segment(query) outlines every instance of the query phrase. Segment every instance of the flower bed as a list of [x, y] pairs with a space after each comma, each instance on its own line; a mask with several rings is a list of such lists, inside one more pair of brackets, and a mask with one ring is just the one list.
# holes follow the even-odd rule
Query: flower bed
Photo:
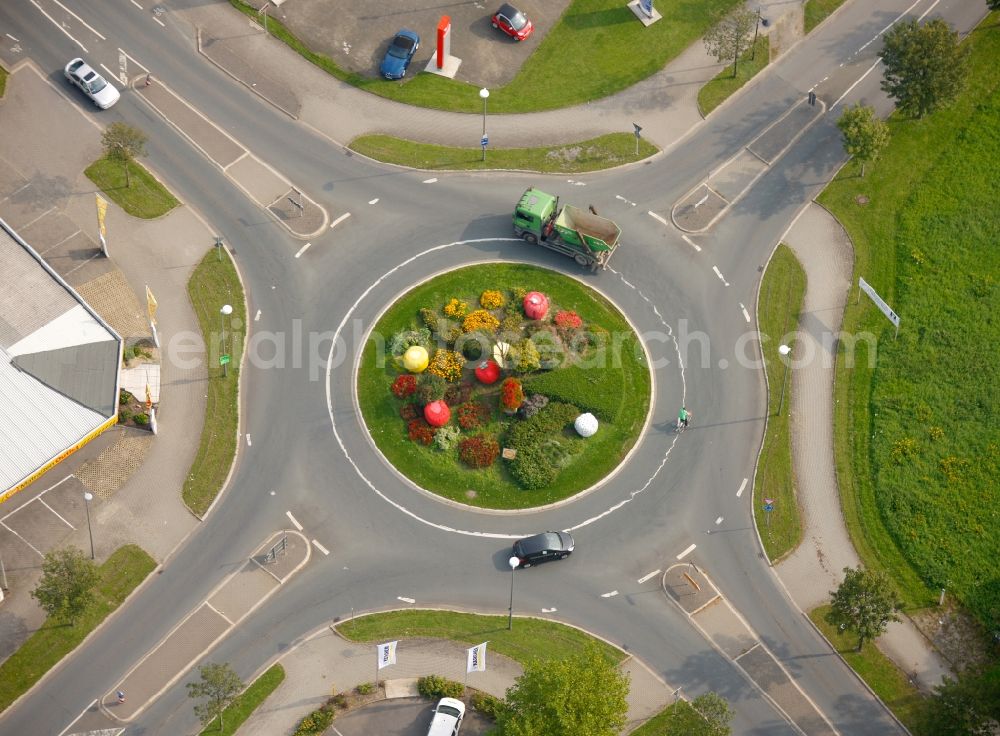
[[[649, 408], [650, 375], [637, 339], [620, 313], [604, 299], [575, 280], [547, 270], [525, 265], [487, 264], [444, 273], [410, 291], [389, 308], [374, 329], [381, 339], [368, 339], [357, 376], [358, 398], [365, 422], [378, 448], [394, 466], [421, 487], [458, 501], [491, 508], [523, 508], [550, 503], [589, 487], [611, 472], [637, 440]], [[602, 418], [599, 431], [586, 440], [573, 430], [573, 419], [588, 411]], [[490, 359], [499, 363], [500, 379], [494, 384], [478, 379], [475, 369]], [[426, 370], [418, 363], [403, 364], [402, 355], [414, 346], [426, 349], [429, 359]], [[547, 309], [529, 320], [524, 304], [535, 295], [542, 297]], [[425, 407], [439, 401], [430, 413], [445, 426], [435, 428], [425, 420]], [[377, 356], [378, 344], [388, 345], [389, 355]], [[502, 448], [515, 452], [501, 460]]]

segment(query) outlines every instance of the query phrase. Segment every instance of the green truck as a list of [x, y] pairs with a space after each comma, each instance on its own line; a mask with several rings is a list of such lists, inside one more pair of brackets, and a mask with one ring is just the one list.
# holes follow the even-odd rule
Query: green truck
[[596, 214], [592, 207], [589, 212], [570, 205], [565, 205], [560, 209], [559, 198], [531, 187], [525, 191], [514, 210], [513, 225], [515, 234], [529, 243], [542, 245], [574, 258], [580, 265], [589, 266], [592, 271], [606, 268], [611, 256], [619, 245], [621, 231], [615, 222]]

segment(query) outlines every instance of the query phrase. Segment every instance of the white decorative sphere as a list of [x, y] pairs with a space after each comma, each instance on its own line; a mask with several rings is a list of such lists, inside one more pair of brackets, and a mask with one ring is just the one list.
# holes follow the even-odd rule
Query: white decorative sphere
[[583, 437], [591, 437], [597, 432], [599, 423], [596, 417], [591, 413], [585, 413], [578, 416], [574, 423], [574, 427], [578, 434]]

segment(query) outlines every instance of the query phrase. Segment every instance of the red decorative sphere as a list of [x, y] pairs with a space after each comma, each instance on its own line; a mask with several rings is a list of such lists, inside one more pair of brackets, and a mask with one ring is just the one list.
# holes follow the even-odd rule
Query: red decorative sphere
[[424, 409], [424, 417], [428, 424], [434, 427], [441, 427], [449, 422], [451, 415], [448, 405], [442, 400], [437, 400], [426, 405]]
[[479, 363], [476, 367], [474, 371], [476, 377], [479, 382], [487, 385], [495, 383], [499, 379], [501, 371], [500, 367], [494, 360], [489, 359]]
[[539, 292], [532, 291], [525, 295], [523, 302], [524, 311], [529, 320], [541, 320], [546, 316], [549, 306], [548, 298], [543, 294]]

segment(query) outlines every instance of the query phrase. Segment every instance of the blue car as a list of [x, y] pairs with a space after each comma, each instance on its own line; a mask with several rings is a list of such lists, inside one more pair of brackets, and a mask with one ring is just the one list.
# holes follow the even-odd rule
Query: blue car
[[380, 66], [380, 74], [386, 78], [392, 80], [403, 78], [414, 55], [419, 48], [420, 38], [416, 32], [406, 29], [402, 29], [395, 36], [389, 46]]

